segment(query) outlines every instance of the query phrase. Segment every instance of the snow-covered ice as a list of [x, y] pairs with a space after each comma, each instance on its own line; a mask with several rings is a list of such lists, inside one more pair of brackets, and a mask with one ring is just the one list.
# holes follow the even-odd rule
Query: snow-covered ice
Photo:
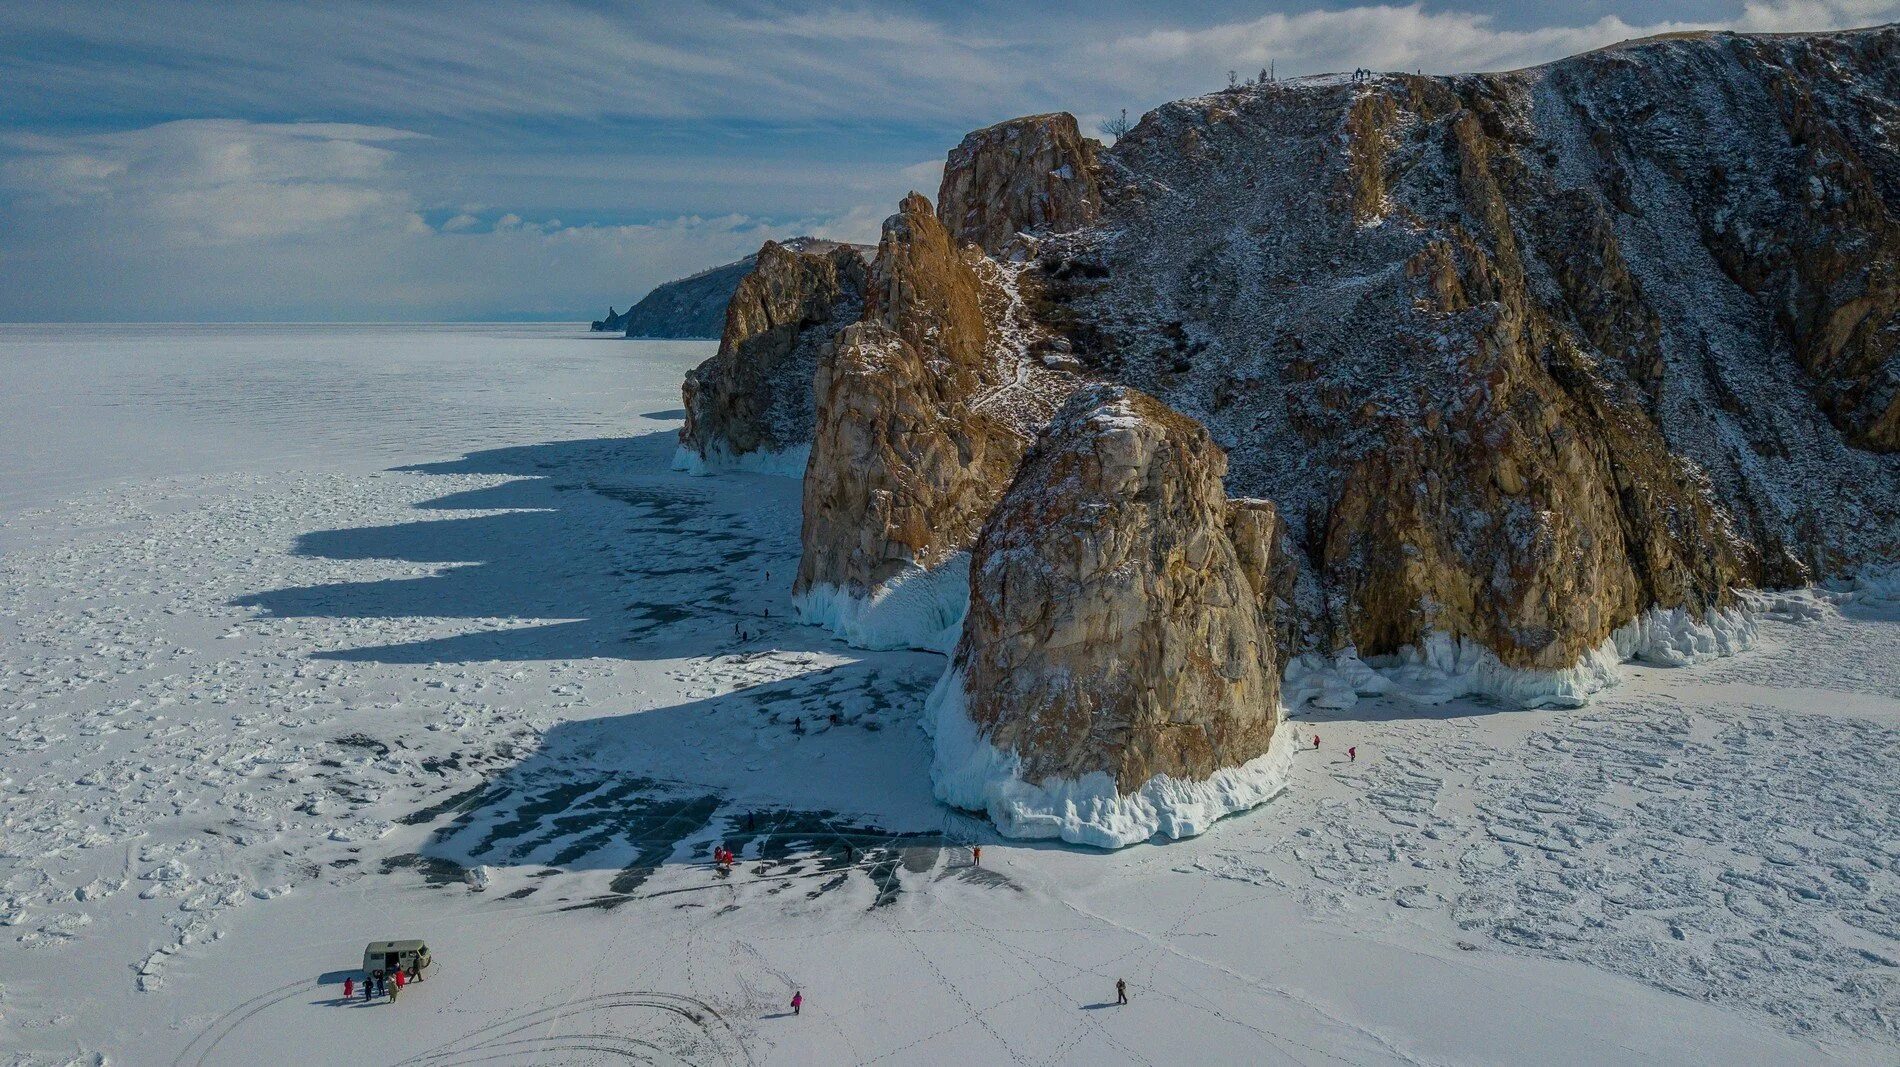
[[[921, 710], [946, 661], [927, 651], [860, 652], [793, 618], [799, 483], [740, 471], [704, 479], [673, 470], [681, 374], [711, 352], [710, 343], [636, 342], [550, 327], [245, 327], [0, 327], [0, 993], [0, 1063], [241, 1063], [265, 1054], [293, 1062], [1488, 1062], [1893, 1063], [1900, 1036], [1900, 805], [1900, 615], [1886, 570], [1831, 588], [1761, 598], [1753, 650], [1684, 668], [1619, 662], [1624, 681], [1581, 708], [1525, 709], [1467, 695], [1429, 706], [1388, 693], [1292, 712], [1282, 792], [1185, 840], [1110, 851], [1017, 841], [935, 799]], [[426, 937], [440, 970], [394, 1005], [341, 1002], [341, 983], [372, 938]], [[717, 841], [741, 856], [723, 880], [706, 861]], [[1128, 979], [1132, 1004], [1112, 1006], [1115, 978]]]

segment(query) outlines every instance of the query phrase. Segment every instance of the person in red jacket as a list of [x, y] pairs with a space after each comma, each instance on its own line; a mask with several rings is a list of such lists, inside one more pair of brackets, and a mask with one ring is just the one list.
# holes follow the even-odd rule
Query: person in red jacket
[[793, 1011], [794, 1015], [800, 1014], [803, 1000], [802, 991], [795, 991], [794, 996], [791, 1001], [790, 1005]]
[[389, 994], [391, 1001], [395, 1000], [401, 989], [405, 986], [407, 981], [405, 971], [399, 966], [394, 972]]
[[343, 994], [346, 1000], [353, 1000], [355, 983], [353, 977], [346, 977], [343, 987]]

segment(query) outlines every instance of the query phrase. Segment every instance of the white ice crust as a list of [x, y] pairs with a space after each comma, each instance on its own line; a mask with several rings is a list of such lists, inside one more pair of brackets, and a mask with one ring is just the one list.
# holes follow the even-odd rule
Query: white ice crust
[[1900, 603], [1900, 561], [1862, 565], [1851, 573], [1839, 579], [1823, 583], [1821, 588], [1835, 604], [1887, 605]]
[[825, 582], [793, 597], [793, 605], [803, 621], [826, 628], [853, 646], [873, 650], [912, 648], [951, 654], [960, 638], [969, 598], [969, 555], [959, 551], [934, 568], [911, 567], [862, 597]]
[[953, 667], [942, 676], [926, 702], [923, 721], [935, 740], [932, 774], [937, 798], [956, 808], [986, 812], [1002, 835], [1018, 838], [1056, 838], [1075, 844], [1114, 849], [1159, 837], [1178, 839], [1203, 834], [1220, 818], [1258, 806], [1284, 790], [1297, 743], [1290, 730], [1276, 730], [1267, 753], [1239, 767], [1222, 769], [1200, 781], [1156, 775], [1130, 793], [1121, 794], [1109, 773], [1096, 772], [1074, 779], [1052, 779], [1036, 785], [1022, 780], [1020, 756], [1001, 751], [981, 736], [968, 715], [962, 672]]
[[1579, 707], [1590, 695], [1623, 681], [1622, 664], [1633, 659], [1662, 666], [1684, 666], [1744, 650], [1753, 644], [1757, 628], [1753, 616], [1743, 609], [1719, 609], [1700, 620], [1681, 608], [1655, 608], [1624, 625], [1570, 667], [1556, 670], [1531, 670], [1506, 667], [1491, 650], [1469, 639], [1433, 632], [1421, 646], [1406, 646], [1399, 654], [1363, 660], [1351, 649], [1332, 657], [1309, 653], [1295, 658], [1285, 669], [1282, 696], [1288, 707], [1350, 708], [1360, 696], [1393, 695], [1429, 705], [1473, 695], [1520, 707]]
[[781, 450], [759, 450], [734, 454], [724, 442], [714, 441], [704, 453], [682, 445], [677, 448], [671, 468], [695, 476], [707, 476], [736, 472], [803, 478], [812, 448], [808, 443]]

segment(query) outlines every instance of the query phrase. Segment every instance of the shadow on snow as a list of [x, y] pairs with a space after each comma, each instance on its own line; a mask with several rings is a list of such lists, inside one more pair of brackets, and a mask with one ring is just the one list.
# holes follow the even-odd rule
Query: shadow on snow
[[787, 593], [796, 564], [797, 480], [746, 475], [743, 490], [716, 497], [713, 490], [666, 469], [676, 438], [669, 432], [631, 438], [577, 440], [486, 450], [452, 461], [397, 469], [426, 475], [510, 475], [504, 483], [447, 494], [416, 506], [432, 513], [481, 512], [380, 526], [310, 532], [298, 538], [295, 554], [337, 560], [394, 561], [441, 567], [427, 575], [293, 587], [248, 595], [233, 602], [275, 618], [500, 620], [470, 631], [432, 639], [321, 651], [314, 658], [393, 663], [429, 663], [605, 657], [638, 659], [714, 654], [740, 647], [733, 627], [780, 647], [817, 648], [831, 645], [814, 632], [788, 625]]

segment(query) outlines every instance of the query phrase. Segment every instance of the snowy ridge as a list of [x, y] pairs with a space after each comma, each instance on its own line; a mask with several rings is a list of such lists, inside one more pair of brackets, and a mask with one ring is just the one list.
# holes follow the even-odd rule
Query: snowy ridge
[[1282, 698], [1290, 708], [1306, 704], [1339, 711], [1353, 706], [1359, 696], [1392, 695], [1432, 706], [1465, 696], [1484, 697], [1518, 707], [1576, 708], [1588, 704], [1588, 697], [1625, 680], [1621, 665], [1633, 659], [1663, 666], [1685, 666], [1745, 650], [1754, 644], [1757, 623], [1750, 611], [1718, 608], [1703, 621], [1681, 608], [1653, 608], [1616, 631], [1569, 668], [1536, 670], [1507, 667], [1491, 650], [1469, 639], [1434, 631], [1421, 647], [1408, 645], [1396, 655], [1363, 660], [1351, 648], [1333, 657], [1310, 653], [1295, 658], [1285, 669]]
[[1267, 753], [1239, 767], [1222, 769], [1200, 782], [1158, 774], [1130, 793], [1121, 794], [1109, 773], [1097, 771], [1077, 779], [1053, 779], [1037, 785], [1022, 781], [1020, 756], [1000, 751], [982, 736], [968, 715], [962, 672], [952, 666], [928, 696], [922, 721], [935, 740], [931, 772], [937, 798], [953, 807], [986, 813], [1003, 836], [1033, 839], [1057, 838], [1070, 843], [1114, 850], [1159, 836], [1176, 840], [1201, 835], [1222, 817], [1254, 808], [1284, 791], [1297, 744], [1289, 731], [1276, 731]]
[[821, 626], [855, 647], [874, 650], [909, 648], [951, 654], [960, 638], [969, 598], [969, 553], [959, 551], [929, 570], [914, 565], [862, 597], [825, 582], [793, 596], [793, 605], [803, 622]]
[[736, 454], [722, 441], [713, 441], [707, 454], [696, 451], [682, 444], [677, 449], [670, 468], [696, 476], [708, 476], [737, 472], [803, 478], [811, 450], [809, 443], [778, 450], [762, 449]]

